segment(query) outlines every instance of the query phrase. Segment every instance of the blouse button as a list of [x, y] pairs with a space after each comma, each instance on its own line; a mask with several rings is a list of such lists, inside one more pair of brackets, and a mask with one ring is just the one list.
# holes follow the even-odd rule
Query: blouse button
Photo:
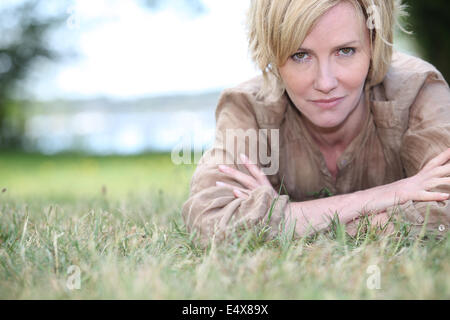
[[445, 226], [442, 224], [440, 224], [438, 228], [439, 231], [442, 232], [445, 230]]

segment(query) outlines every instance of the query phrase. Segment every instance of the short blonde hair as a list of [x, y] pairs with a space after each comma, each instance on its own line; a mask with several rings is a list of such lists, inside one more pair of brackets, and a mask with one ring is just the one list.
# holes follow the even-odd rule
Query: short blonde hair
[[371, 56], [371, 62], [369, 72], [366, 80], [370, 86], [376, 85], [382, 81], [386, 74], [390, 64], [393, 50], [393, 36], [395, 24], [398, 23], [398, 17], [406, 15], [401, 0], [252, 0], [247, 17], [247, 23], [250, 53], [252, 58], [264, 75], [265, 84], [268, 85], [268, 74], [272, 73], [281, 85], [278, 68], [284, 64], [290, 56], [296, 52], [317, 20], [327, 11], [342, 1], [347, 1], [354, 5], [360, 21], [365, 25], [370, 15], [378, 14], [379, 27], [369, 28]]

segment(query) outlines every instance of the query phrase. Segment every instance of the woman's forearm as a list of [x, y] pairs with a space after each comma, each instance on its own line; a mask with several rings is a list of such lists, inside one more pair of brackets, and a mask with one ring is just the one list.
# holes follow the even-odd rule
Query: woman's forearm
[[314, 200], [299, 202], [293, 202], [288, 205], [285, 212], [286, 225], [290, 227], [294, 226], [297, 234], [301, 236], [323, 230], [328, 227], [332, 218], [337, 214], [340, 222], [346, 224], [357, 218], [362, 214], [373, 213], [379, 213], [391, 206], [402, 203], [403, 200], [399, 198], [398, 191], [401, 188], [400, 181], [369, 189], [348, 194], [340, 195]]
[[[340, 221], [346, 224], [365, 213], [380, 213], [392, 206], [404, 203], [409, 200], [418, 201], [443, 201], [449, 199], [449, 194], [433, 191], [432, 189], [441, 185], [450, 183], [450, 147], [448, 149], [429, 161], [417, 174], [392, 183], [357, 192], [316, 200], [292, 203], [288, 204], [285, 213], [285, 225], [290, 228], [294, 226], [297, 234], [302, 235], [322, 230], [328, 226], [336, 213]], [[251, 175], [245, 174], [234, 168], [225, 166], [219, 166], [219, 170], [228, 176], [234, 179], [244, 187], [242, 188], [219, 181], [215, 182], [219, 185], [225, 186], [233, 190], [235, 197], [247, 199], [246, 191], [250, 191], [264, 185], [274, 189], [269, 180], [258, 166], [248, 161], [244, 154], [240, 156]]]

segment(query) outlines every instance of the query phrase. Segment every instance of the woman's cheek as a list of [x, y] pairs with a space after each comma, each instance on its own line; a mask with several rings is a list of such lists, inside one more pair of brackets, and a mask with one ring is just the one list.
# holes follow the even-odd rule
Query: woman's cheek
[[363, 61], [359, 62], [359, 61], [346, 66], [341, 66], [339, 79], [343, 82], [347, 88], [359, 88], [365, 80], [367, 75], [368, 70], [368, 66], [365, 66]]
[[365, 81], [365, 80], [367, 76], [370, 63], [370, 59], [368, 60], [366, 56], [362, 55], [361, 54], [360, 59], [356, 59], [356, 60], [352, 65], [352, 73], [356, 84], [358, 84]]
[[287, 85], [291, 94], [293, 94], [299, 98], [307, 98], [309, 90], [313, 87], [313, 83], [312, 78], [308, 70], [303, 70], [296, 72], [292, 72], [288, 77]]

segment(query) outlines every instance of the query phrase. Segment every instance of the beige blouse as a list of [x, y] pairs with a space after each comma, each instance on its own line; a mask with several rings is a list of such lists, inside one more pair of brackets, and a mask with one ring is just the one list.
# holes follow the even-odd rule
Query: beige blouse
[[[365, 87], [366, 106], [371, 111], [366, 113], [363, 128], [337, 161], [338, 173], [335, 181], [330, 173], [321, 152], [304, 126], [303, 116], [284, 94], [280, 97], [273, 94], [258, 95], [263, 81], [262, 77], [257, 77], [234, 88], [225, 90], [220, 97], [216, 111], [216, 137], [213, 147], [204, 153], [192, 177], [190, 194], [181, 211], [189, 233], [195, 231], [202, 243], [207, 244], [211, 238], [222, 241], [230, 232], [254, 226], [270, 225], [269, 236], [275, 236], [279, 231], [288, 201], [305, 201], [325, 194], [327, 189], [333, 195], [349, 193], [385, 184], [414, 175], [432, 158], [450, 147], [450, 89], [443, 76], [430, 64], [416, 57], [394, 52], [390, 68], [383, 82], [371, 88]], [[252, 191], [247, 199], [235, 198], [231, 189], [224, 186], [216, 186], [216, 180], [241, 186], [218, 170], [218, 165], [224, 162], [245, 173], [250, 174], [237, 158], [240, 153], [249, 154], [249, 141], [237, 146], [238, 150], [229, 150], [224, 138], [228, 129], [259, 130], [268, 134], [258, 135], [258, 146], [264, 145], [270, 150], [273, 129], [277, 129], [279, 134], [279, 145], [278, 172], [267, 176], [276, 191], [280, 190], [282, 180], [284, 186], [279, 197], [270, 187], [262, 186]], [[406, 219], [416, 231], [423, 225], [428, 211], [426, 229], [442, 234], [448, 231], [450, 220], [450, 200], [438, 202], [421, 202], [409, 201], [399, 206], [391, 207], [388, 211]], [[435, 189], [444, 192], [450, 192], [450, 186], [446, 185]], [[258, 164], [264, 168], [268, 165], [262, 165], [258, 157]]]

